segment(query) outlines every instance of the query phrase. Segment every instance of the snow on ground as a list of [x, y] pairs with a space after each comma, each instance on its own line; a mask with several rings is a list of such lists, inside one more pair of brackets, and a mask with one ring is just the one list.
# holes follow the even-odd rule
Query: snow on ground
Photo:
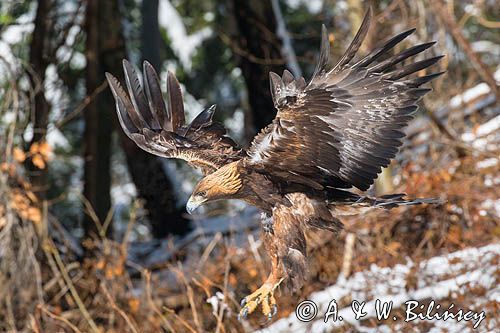
[[[235, 244], [246, 244], [248, 235], [248, 230], [257, 230], [260, 224], [260, 214], [255, 207], [246, 206], [243, 210], [230, 212], [226, 215], [206, 218], [198, 218], [195, 214], [194, 229], [185, 236], [172, 239], [154, 240], [146, 242], [131, 242], [128, 253], [130, 261], [138, 263], [146, 267], [151, 267], [166, 262], [180, 250], [186, 248], [189, 244], [189, 250], [195, 253], [203, 250], [217, 233], [233, 235]], [[194, 254], [192, 257], [197, 258]]]
[[[463, 115], [469, 115], [480, 109], [482, 109], [490, 105], [493, 105], [496, 99], [490, 88], [486, 83], [482, 82], [470, 88], [459, 94], [452, 97], [447, 105], [435, 111], [435, 115], [440, 119], [446, 119], [449, 114], [449, 109], [454, 109], [463, 108]], [[494, 77], [499, 85], [500, 83], [500, 67], [494, 72]]]
[[453, 108], [457, 108], [464, 104], [471, 102], [479, 96], [489, 93], [491, 90], [487, 84], [483, 82], [467, 90], [461, 94], [455, 96], [449, 101], [449, 106]]
[[463, 141], [479, 151], [496, 151], [500, 142], [500, 114], [485, 123], [469, 131], [462, 134], [461, 138]]
[[[498, 268], [498, 259], [500, 255], [500, 242], [477, 248], [469, 248], [445, 255], [434, 257], [416, 264], [409, 259], [405, 265], [399, 264], [393, 267], [379, 267], [373, 264], [369, 270], [356, 273], [351, 277], [347, 279], [340, 278], [336, 284], [310, 295], [307, 299], [317, 304], [319, 309], [317, 318], [310, 322], [300, 322], [294, 313], [257, 332], [265, 333], [276, 332], [328, 332], [336, 328], [349, 325], [357, 332], [392, 332], [395, 328], [382, 325], [374, 328], [362, 326], [363, 322], [356, 320], [350, 305], [339, 309], [338, 315], [343, 317], [343, 321], [325, 323], [323, 319], [331, 299], [340, 300], [347, 297], [353, 300], [366, 301], [365, 310], [368, 315], [362, 319], [375, 318], [375, 303], [377, 298], [383, 301], [393, 301], [393, 309], [401, 308], [407, 300], [426, 300], [431, 299], [437, 302], [447, 298], [456, 298], [459, 294], [468, 295], [473, 289], [483, 287], [487, 292], [481, 297], [474, 295], [468, 309], [480, 312], [487, 302], [499, 302], [500, 289], [496, 284], [496, 276]], [[458, 332], [468, 328], [467, 323], [463, 321], [459, 322], [450, 319], [446, 321], [435, 320], [427, 322], [434, 326], [433, 332], [440, 332], [446, 330], [450, 332]], [[485, 321], [478, 326], [477, 332], [485, 332], [493, 330]], [[408, 284], [408, 280], [417, 279], [415, 288]], [[408, 324], [401, 320], [401, 329]], [[486, 317], [496, 315], [491, 313], [486, 313]], [[411, 322], [417, 324], [419, 320]]]

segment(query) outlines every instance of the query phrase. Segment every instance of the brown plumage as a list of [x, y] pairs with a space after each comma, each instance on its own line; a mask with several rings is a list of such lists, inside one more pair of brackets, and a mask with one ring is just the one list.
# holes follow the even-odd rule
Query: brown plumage
[[373, 198], [358, 195], [345, 190], [352, 187], [366, 191], [381, 171], [396, 154], [404, 136], [403, 131], [417, 109], [417, 101], [431, 89], [420, 87], [442, 73], [434, 73], [419, 77], [411, 75], [436, 63], [442, 57], [436, 57], [414, 62], [413, 57], [431, 47], [434, 43], [419, 44], [390, 56], [391, 50], [415, 30], [400, 33], [354, 63], [353, 59], [368, 31], [372, 14], [369, 9], [356, 36], [346, 52], [334, 66], [330, 66], [329, 38], [324, 27], [318, 64], [311, 80], [307, 84], [303, 77], [296, 79], [286, 70], [281, 77], [274, 73], [270, 73], [271, 90], [277, 114], [273, 122], [257, 135], [246, 152], [238, 148], [234, 141], [227, 137], [224, 127], [212, 121], [214, 106], [203, 111], [189, 124], [185, 124], [182, 97], [179, 84], [170, 71], [167, 78], [167, 100], [163, 100], [157, 75], [149, 63], [144, 63], [142, 86], [131, 64], [123, 61], [128, 94], [111, 74], [106, 75], [116, 101], [118, 116], [124, 132], [143, 149], [159, 156], [183, 159], [204, 172], [205, 176], [197, 185], [187, 204], [188, 212], [209, 201], [224, 199], [241, 199], [262, 209], [263, 242], [272, 262], [271, 274], [262, 287], [244, 299], [240, 314], [245, 316], [261, 304], [264, 313], [271, 318], [275, 311], [274, 289], [284, 283], [292, 289], [300, 288], [307, 275], [306, 244], [304, 233], [307, 228], [317, 228], [339, 233], [343, 226], [337, 216], [356, 214], [370, 208], [384, 208], [425, 203], [439, 203], [438, 199], [422, 199], [406, 200], [401, 193]]

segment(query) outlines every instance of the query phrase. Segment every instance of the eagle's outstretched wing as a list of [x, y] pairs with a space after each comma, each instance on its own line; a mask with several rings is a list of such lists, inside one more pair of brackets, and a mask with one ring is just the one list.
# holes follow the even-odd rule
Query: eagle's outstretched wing
[[327, 33], [323, 26], [320, 58], [311, 80], [307, 85], [303, 78], [296, 79], [286, 70], [281, 77], [274, 73], [270, 73], [271, 92], [278, 112], [272, 123], [256, 136], [248, 152], [251, 165], [265, 173], [288, 181], [301, 183], [320, 189], [326, 186], [342, 188], [356, 187], [364, 191], [371, 185], [383, 166], [387, 166], [394, 157], [402, 143], [403, 131], [417, 109], [417, 102], [429, 89], [419, 87], [442, 73], [436, 73], [408, 79], [409, 75], [431, 66], [439, 60], [441, 56], [400, 65], [404, 61], [431, 47], [434, 42], [417, 45], [391, 56], [387, 56], [392, 48], [416, 30], [409, 30], [394, 37], [357, 62], [352, 61], [368, 31], [372, 13], [369, 9], [356, 36], [346, 52], [334, 66], [329, 65], [330, 52]]
[[170, 158], [177, 158], [185, 160], [190, 164], [201, 169], [204, 174], [210, 173], [228, 163], [242, 158], [242, 152], [233, 140], [226, 135], [226, 129], [220, 124], [213, 121], [215, 106], [205, 109], [189, 124], [185, 125], [183, 100], [179, 83], [173, 74], [169, 72], [167, 78], [167, 94], [166, 105], [163, 99], [158, 77], [154, 69], [148, 62], [144, 62], [143, 69], [144, 88], [133, 67], [128, 61], [124, 60], [123, 64], [126, 83], [128, 90], [128, 95], [113, 75], [106, 73], [106, 77], [111, 88], [116, 104], [119, 121], [126, 135], [144, 150], [159, 156]]

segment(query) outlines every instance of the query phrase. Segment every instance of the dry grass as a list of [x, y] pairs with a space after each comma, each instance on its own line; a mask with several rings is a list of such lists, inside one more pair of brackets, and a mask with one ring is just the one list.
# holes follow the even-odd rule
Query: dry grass
[[[1, 177], [0, 229], [0, 331], [17, 330], [43, 332], [70, 331], [81, 332], [213, 332], [241, 332], [258, 326], [263, 319], [255, 314], [244, 326], [236, 320], [239, 298], [258, 287], [265, 277], [267, 265], [265, 255], [253, 235], [249, 235], [249, 247], [240, 249], [230, 236], [226, 237], [216, 234], [197, 258], [191, 258], [185, 262], [168, 262], [153, 272], [127, 260], [127, 236], [120, 242], [102, 238], [85, 244], [96, 256], [78, 262], [69, 247], [49, 233], [50, 217], [32, 194], [28, 184], [19, 174], [20, 167], [15, 161]], [[352, 253], [349, 257], [352, 272], [363, 270], [373, 263], [382, 266], [391, 266], [410, 257], [416, 262], [437, 254], [498, 241], [499, 223], [480, 206], [487, 199], [497, 200], [498, 189], [484, 186], [485, 175], [496, 171], [487, 169], [479, 172], [474, 168], [478, 158], [467, 157], [442, 161], [436, 160], [432, 167], [421, 172], [413, 163], [401, 168], [403, 183], [393, 190], [406, 192], [411, 196], [445, 196], [447, 203], [442, 206], [419, 206], [369, 214], [363, 218], [345, 221], [347, 232], [337, 237], [324, 232], [309, 234], [310, 282], [296, 294], [281, 292], [279, 299], [279, 316], [285, 316], [292, 312], [296, 303], [312, 292], [335, 282], [345, 262], [345, 237], [349, 232], [355, 240], [349, 248]], [[40, 218], [22, 213], [31, 207], [40, 210]], [[217, 309], [205, 301], [214, 296], [220, 291]], [[133, 217], [128, 227], [133, 229]]]

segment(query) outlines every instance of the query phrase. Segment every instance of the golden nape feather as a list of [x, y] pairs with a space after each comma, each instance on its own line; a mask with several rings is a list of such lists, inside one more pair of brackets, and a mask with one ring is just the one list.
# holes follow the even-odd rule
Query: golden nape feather
[[193, 193], [200, 192], [205, 192], [207, 197], [211, 200], [217, 200], [227, 198], [234, 195], [241, 189], [242, 185], [241, 175], [239, 173], [237, 167], [237, 162], [233, 162], [222, 167], [213, 173], [203, 178], [197, 185]]
[[[430, 90], [422, 86], [443, 73], [431, 73], [429, 68], [443, 56], [435, 56], [416, 62], [415, 57], [430, 49], [435, 43], [425, 43], [405, 48], [403, 42], [415, 29], [403, 32], [383, 43], [364, 56], [359, 57], [357, 53], [369, 30], [372, 14], [371, 8], [366, 15], [357, 34], [345, 53], [335, 65], [331, 66], [328, 34], [323, 26], [321, 49], [317, 66], [309, 83], [302, 77], [296, 78], [287, 70], [281, 76], [270, 72], [271, 93], [277, 112], [275, 119], [255, 137], [248, 151], [244, 152], [227, 136], [224, 127], [212, 120], [215, 107], [207, 108], [187, 126], [184, 121], [184, 108], [179, 84], [172, 73], [167, 74], [167, 100], [163, 101], [157, 74], [146, 61], [143, 72], [144, 82], [142, 86], [131, 64], [124, 60], [124, 69], [128, 93], [122, 89], [115, 77], [106, 74], [116, 102], [118, 117], [125, 133], [144, 150], [163, 157], [183, 159], [202, 169], [206, 176], [198, 183], [185, 208], [190, 213], [202, 204], [219, 199], [241, 199], [263, 210], [263, 243], [271, 261], [271, 273], [261, 288], [243, 299], [240, 315], [243, 319], [260, 305], [265, 315], [270, 318], [276, 313], [275, 289], [282, 285], [294, 289], [300, 288], [307, 276], [307, 253], [304, 233], [309, 227], [338, 232], [343, 228], [338, 217], [346, 213], [355, 214], [370, 208], [388, 209], [404, 205], [441, 203], [438, 199], [405, 199], [403, 193], [373, 198], [359, 195], [345, 190], [354, 187], [365, 191], [371, 186], [383, 167], [388, 166], [402, 144], [403, 131], [416, 112], [418, 100]], [[422, 76], [415, 75], [424, 69], [426, 74]], [[397, 45], [399, 52], [393, 51]]]

